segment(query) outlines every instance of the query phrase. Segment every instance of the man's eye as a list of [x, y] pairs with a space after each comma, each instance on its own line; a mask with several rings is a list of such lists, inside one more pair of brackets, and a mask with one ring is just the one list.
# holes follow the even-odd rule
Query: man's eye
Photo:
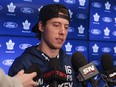
[[65, 27], [65, 29], [68, 29], [68, 27]]
[[65, 25], [65, 29], [68, 29], [70, 27], [66, 26]]
[[61, 25], [57, 24], [54, 24], [55, 27], [59, 27]]

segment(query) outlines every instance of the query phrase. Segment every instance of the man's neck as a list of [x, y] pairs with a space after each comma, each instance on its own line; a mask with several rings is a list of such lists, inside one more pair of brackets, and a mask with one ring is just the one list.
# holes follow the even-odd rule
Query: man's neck
[[39, 50], [43, 52], [51, 58], [54, 58], [59, 55], [59, 49], [53, 49], [47, 46], [48, 45], [42, 45], [41, 42], [37, 48]]

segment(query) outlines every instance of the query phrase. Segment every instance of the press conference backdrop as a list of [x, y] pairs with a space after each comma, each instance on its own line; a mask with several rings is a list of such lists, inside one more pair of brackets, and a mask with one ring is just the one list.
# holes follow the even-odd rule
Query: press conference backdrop
[[107, 53], [111, 54], [112, 57], [114, 61], [114, 65], [116, 65], [116, 29], [116, 0], [0, 0], [0, 67], [2, 67], [7, 74], [8, 70], [11, 65], [15, 59], [17, 57], [28, 47], [39, 44], [39, 40], [35, 37], [35, 34], [31, 32], [31, 29], [35, 23], [37, 23], [39, 17], [38, 16], [39, 11], [43, 5], [51, 3], [59, 3], [63, 4], [69, 9], [70, 15], [71, 20], [69, 28], [69, 33], [66, 41], [63, 47], [67, 54], [72, 55], [74, 52], [79, 51], [83, 53], [89, 62], [93, 61], [99, 70], [101, 70], [101, 68], [100, 59], [102, 54]]

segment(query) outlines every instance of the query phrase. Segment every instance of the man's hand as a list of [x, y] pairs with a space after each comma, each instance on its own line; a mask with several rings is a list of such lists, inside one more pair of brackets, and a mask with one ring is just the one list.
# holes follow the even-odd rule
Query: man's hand
[[33, 78], [38, 74], [35, 72], [29, 74], [25, 74], [24, 71], [24, 70], [22, 70], [20, 71], [14, 76], [20, 80], [23, 86], [24, 87], [33, 87], [37, 86], [37, 83], [33, 81]]

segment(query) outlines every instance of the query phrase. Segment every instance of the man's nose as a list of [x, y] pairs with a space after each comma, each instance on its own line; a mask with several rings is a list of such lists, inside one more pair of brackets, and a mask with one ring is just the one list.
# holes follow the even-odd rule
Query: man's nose
[[62, 34], [65, 34], [66, 30], [64, 26], [62, 26], [60, 30], [61, 35]]

